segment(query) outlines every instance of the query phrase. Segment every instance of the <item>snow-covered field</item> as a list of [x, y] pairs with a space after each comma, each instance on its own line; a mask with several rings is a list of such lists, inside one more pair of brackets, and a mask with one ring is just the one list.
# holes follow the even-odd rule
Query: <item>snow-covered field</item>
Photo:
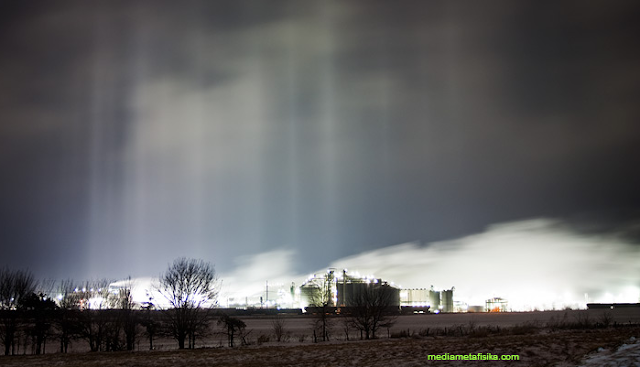
[[632, 336], [625, 343], [618, 347], [606, 349], [601, 347], [597, 349], [596, 353], [589, 356], [581, 366], [588, 367], [610, 367], [633, 366], [640, 366], [640, 343], [636, 337]]
[[[346, 342], [338, 329], [333, 332], [334, 338], [330, 342], [313, 344], [308, 336], [303, 342], [294, 336], [310, 333], [309, 317], [287, 317], [286, 329], [293, 335], [287, 342], [278, 343], [271, 340], [259, 345], [255, 342], [259, 335], [268, 335], [271, 327], [271, 319], [255, 317], [245, 319], [251, 332], [248, 339], [252, 344], [246, 347], [235, 348], [217, 347], [210, 340], [205, 343], [207, 347], [194, 350], [164, 350], [129, 352], [50, 354], [42, 356], [22, 356], [0, 357], [0, 366], [138, 366], [142, 367], [161, 366], [314, 366], [451, 366], [510, 366], [640, 366], [640, 311], [613, 310], [607, 313], [607, 320], [619, 324], [615, 327], [570, 330], [552, 327], [562, 320], [570, 322], [587, 319], [591, 322], [605, 321], [601, 313], [590, 311], [568, 311], [510, 314], [481, 314], [419, 315], [398, 317], [396, 325], [388, 332], [396, 338], [387, 338], [386, 328], [380, 334], [380, 339], [368, 341], [352, 340]], [[466, 354], [519, 355], [521, 361], [428, 361], [428, 355], [440, 355], [445, 354]], [[468, 332], [473, 329], [482, 331], [485, 326], [495, 332]], [[167, 339], [164, 348], [174, 347]], [[531, 326], [517, 329], [509, 326]], [[448, 331], [447, 335], [442, 335], [445, 327]]]

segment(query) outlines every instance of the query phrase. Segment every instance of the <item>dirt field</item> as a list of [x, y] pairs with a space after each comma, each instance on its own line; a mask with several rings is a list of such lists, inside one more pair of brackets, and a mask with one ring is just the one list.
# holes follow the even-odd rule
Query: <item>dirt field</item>
[[[619, 350], [637, 352], [639, 348], [620, 347], [625, 343], [636, 347], [640, 328], [625, 327], [613, 329], [601, 329], [586, 331], [564, 331], [534, 335], [515, 335], [476, 337], [435, 337], [392, 339], [290, 346], [268, 346], [231, 349], [227, 348], [163, 351], [60, 354], [53, 354], [42, 356], [17, 356], [0, 358], [0, 366], [76, 366], [80, 367], [105, 366], [173, 366], [177, 367], [220, 366], [314, 366], [423, 366], [427, 365], [448, 366], [462, 365], [467, 366], [574, 366], [587, 363], [586, 355], [601, 358], [589, 366], [603, 366], [610, 362], [615, 366], [632, 366], [640, 362], [637, 356], [624, 354], [609, 358]], [[491, 353], [495, 355], [516, 354], [521, 358], [519, 362], [493, 361], [428, 361], [429, 354], [459, 354]]]
[[[203, 344], [208, 347], [194, 350], [164, 350], [129, 352], [51, 354], [41, 356], [20, 356], [0, 357], [0, 366], [190, 366], [376, 366], [455, 366], [575, 366], [632, 366], [640, 364], [640, 315], [638, 311], [613, 310], [602, 317], [602, 312], [584, 311], [494, 314], [420, 315], [398, 317], [396, 327], [381, 332], [380, 339], [369, 341], [344, 341], [345, 337], [335, 330], [334, 340], [324, 343], [312, 344], [309, 338], [301, 342], [297, 336], [309, 333], [309, 317], [294, 317], [287, 319], [287, 329], [291, 334], [289, 341], [282, 343], [271, 341], [259, 345], [255, 341], [259, 335], [269, 335], [271, 319], [255, 317], [244, 319], [252, 330], [249, 339], [253, 345], [234, 349], [215, 347], [220, 344], [210, 340]], [[428, 361], [428, 355], [440, 355], [445, 354], [519, 355], [520, 361]], [[568, 322], [587, 321], [591, 323], [609, 321], [610, 327], [576, 329], [556, 328], [562, 319]], [[173, 342], [165, 340], [163, 348], [176, 348]]]

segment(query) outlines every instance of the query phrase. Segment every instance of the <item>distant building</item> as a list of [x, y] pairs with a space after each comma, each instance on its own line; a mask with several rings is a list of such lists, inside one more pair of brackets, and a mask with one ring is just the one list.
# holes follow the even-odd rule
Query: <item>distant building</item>
[[370, 277], [364, 277], [348, 274], [346, 270], [343, 270], [342, 274], [336, 274], [335, 269], [329, 269], [327, 273], [319, 276], [315, 274], [308, 279], [300, 288], [301, 302], [302, 306], [319, 306], [318, 302], [326, 302], [329, 307], [353, 307], [366, 290], [370, 291], [391, 292], [388, 296], [391, 297], [391, 304], [396, 307], [400, 306], [400, 289], [394, 287], [382, 279]]
[[487, 299], [485, 302], [485, 311], [488, 312], [507, 312], [508, 310], [508, 304], [507, 300], [497, 297], [493, 297], [495, 298]]
[[385, 303], [396, 308], [400, 306], [400, 290], [379, 279], [374, 282], [354, 281], [346, 282], [339, 286], [337, 295], [339, 307], [355, 307], [362, 303], [363, 300], [372, 297], [385, 297]]
[[401, 306], [406, 307], [421, 307], [430, 306], [429, 290], [425, 288], [419, 288], [415, 289], [402, 289], [400, 292], [400, 302]]
[[443, 290], [441, 293], [441, 311], [447, 313], [454, 312], [454, 308], [453, 295], [454, 288], [453, 288], [449, 290]]
[[432, 285], [430, 289], [423, 288], [411, 289], [402, 289], [400, 293], [400, 303], [402, 307], [423, 307], [428, 306], [430, 312], [434, 313], [439, 312], [455, 312], [453, 297], [454, 288], [448, 290], [436, 291]]
[[433, 286], [431, 286], [431, 288], [429, 292], [429, 301], [430, 309], [434, 312], [439, 312], [440, 308], [440, 292], [436, 291], [435, 291]]

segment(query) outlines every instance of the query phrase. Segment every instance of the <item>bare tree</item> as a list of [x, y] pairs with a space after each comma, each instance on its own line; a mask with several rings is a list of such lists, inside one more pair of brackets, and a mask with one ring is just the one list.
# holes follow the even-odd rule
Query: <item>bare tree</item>
[[31, 328], [29, 332], [32, 339], [32, 345], [35, 346], [35, 354], [45, 354], [47, 339], [53, 335], [53, 325], [56, 319], [58, 307], [54, 299], [56, 281], [52, 279], [44, 279], [39, 281], [36, 288], [36, 292], [31, 294], [24, 306], [28, 311], [31, 322]]
[[28, 322], [29, 327], [25, 330], [32, 340], [31, 344], [35, 349], [35, 354], [44, 354], [45, 350], [47, 337], [49, 336], [52, 323], [57, 306], [55, 302], [42, 293], [33, 293], [21, 301], [21, 307], [24, 311], [23, 320]]
[[276, 338], [277, 343], [278, 342], [285, 341], [288, 339], [288, 334], [286, 330], [286, 318], [280, 315], [276, 315], [276, 316], [271, 322], [272, 329]]
[[136, 337], [139, 335], [138, 326], [140, 322], [134, 309], [134, 304], [131, 293], [131, 288], [126, 289], [122, 289], [119, 291], [120, 307], [120, 319], [125, 337], [126, 350], [133, 350], [135, 345]]
[[58, 298], [58, 316], [56, 319], [56, 324], [58, 333], [58, 337], [60, 341], [60, 353], [67, 353], [71, 341], [79, 332], [77, 314], [80, 306], [80, 297], [79, 293], [75, 292], [76, 288], [73, 281], [69, 279], [60, 281], [58, 288], [59, 297]]
[[217, 286], [217, 280], [214, 269], [210, 264], [200, 260], [180, 258], [172, 263], [165, 273], [161, 275], [158, 290], [169, 303], [170, 308], [163, 310], [168, 322], [171, 334], [178, 342], [179, 349], [185, 349], [185, 339], [189, 338], [189, 348], [193, 348], [195, 344], [195, 339], [199, 331], [206, 329], [210, 320], [210, 308], [216, 304], [218, 291]]
[[[134, 309], [135, 304], [132, 295], [133, 282], [130, 276], [127, 280], [110, 284], [108, 293], [109, 301], [109, 307], [116, 310], [112, 318], [109, 338], [111, 339], [112, 349], [116, 350], [120, 349], [133, 350], [135, 345], [136, 338], [139, 333], [138, 327], [141, 321]], [[124, 335], [124, 342], [121, 340]]]
[[349, 341], [350, 334], [351, 330], [355, 328], [355, 325], [352, 317], [342, 317], [341, 321], [342, 329], [345, 335], [345, 341]]
[[19, 322], [18, 312], [27, 298], [34, 293], [37, 285], [31, 272], [20, 270], [14, 271], [4, 268], [0, 270], [0, 339], [4, 346], [4, 351], [5, 355], [13, 354], [15, 345], [16, 334], [18, 330]]
[[218, 320], [218, 324], [224, 326], [225, 330], [223, 334], [227, 336], [228, 340], [228, 347], [234, 347], [234, 340], [236, 335], [241, 335], [246, 327], [246, 324], [240, 319], [230, 316], [226, 314], [222, 314]]
[[367, 284], [362, 284], [353, 290], [349, 297], [349, 305], [350, 317], [354, 326], [364, 334], [365, 339], [375, 338], [377, 330], [381, 327], [391, 327], [395, 320], [397, 312], [398, 300], [398, 290], [385, 283], [371, 283]]
[[79, 307], [82, 312], [77, 314], [79, 316], [78, 321], [79, 333], [89, 344], [91, 351], [100, 351], [113, 349], [114, 343], [113, 336], [115, 332], [113, 329], [113, 314], [105, 311], [113, 305], [113, 299], [110, 295], [109, 290], [109, 284], [113, 282], [107, 278], [98, 280], [85, 282], [82, 288], [75, 288], [74, 292], [79, 301]]
[[31, 272], [20, 270], [14, 271], [4, 268], [0, 270], [0, 308], [6, 310], [13, 310], [17, 309], [21, 301], [36, 291], [37, 284]]
[[331, 275], [327, 275], [320, 280], [317, 280], [313, 283], [305, 285], [311, 289], [307, 291], [309, 300], [309, 306], [307, 310], [312, 312], [315, 316], [312, 322], [314, 342], [317, 342], [318, 338], [318, 331], [321, 335], [322, 341], [328, 341], [329, 339], [332, 323], [331, 315], [334, 313], [335, 309], [333, 302], [331, 283], [332, 281], [332, 273]]
[[142, 309], [145, 310], [144, 317], [141, 318], [140, 323], [145, 329], [145, 334], [147, 335], [149, 342], [149, 350], [153, 350], [154, 348], [153, 344], [154, 338], [158, 330], [159, 324], [158, 319], [154, 316], [156, 315], [155, 306], [153, 302], [152, 303], [153, 297], [149, 296], [149, 302], [143, 302], [141, 306]]

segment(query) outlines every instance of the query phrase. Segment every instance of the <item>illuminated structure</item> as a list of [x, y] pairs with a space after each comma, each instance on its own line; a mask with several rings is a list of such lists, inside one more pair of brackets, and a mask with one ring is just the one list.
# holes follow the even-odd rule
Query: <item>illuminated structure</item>
[[321, 276], [315, 274], [311, 276], [304, 282], [300, 288], [300, 302], [302, 307], [311, 306], [318, 307], [322, 306], [335, 307], [337, 296], [335, 269], [329, 269], [327, 273]]
[[431, 286], [431, 288], [429, 292], [429, 304], [432, 311], [433, 312], [439, 312], [440, 308], [440, 292], [436, 291], [435, 291], [433, 286]]
[[429, 290], [425, 288], [418, 288], [416, 289], [402, 289], [400, 292], [400, 302], [401, 306], [408, 307], [423, 307], [430, 306], [429, 295]]
[[338, 302], [341, 307], [354, 307], [358, 306], [360, 302], [373, 294], [380, 295], [384, 294], [385, 300], [389, 305], [398, 307], [400, 304], [400, 290], [381, 280], [381, 279], [377, 279], [372, 282], [367, 282], [363, 280], [349, 281], [345, 281], [340, 286], [338, 293]]
[[357, 302], [357, 298], [361, 296], [365, 291], [372, 290], [390, 291], [391, 303], [394, 306], [400, 306], [400, 290], [387, 282], [372, 276], [366, 276], [352, 275], [348, 274], [346, 268], [341, 274], [337, 274], [334, 268], [328, 270], [326, 274], [319, 276], [315, 274], [309, 277], [305, 283], [300, 287], [301, 301], [301, 306], [311, 306], [318, 307], [322, 305], [329, 307], [353, 307]]
[[486, 300], [485, 305], [485, 311], [488, 312], [507, 312], [508, 303], [505, 299], [497, 297], [493, 297], [495, 298], [488, 299]]
[[429, 307], [429, 311], [434, 313], [443, 312], [455, 312], [453, 297], [454, 287], [449, 290], [436, 291], [432, 285], [430, 289], [423, 288], [413, 289], [403, 289], [400, 293], [400, 305], [404, 307]]
[[450, 290], [443, 290], [441, 293], [441, 311], [446, 313], [453, 312], [454, 312], [453, 291], [456, 289], [452, 287]]
[[[437, 291], [433, 287], [429, 288], [401, 289], [386, 281], [373, 275], [363, 276], [356, 272], [340, 271], [330, 267], [326, 272], [309, 276], [299, 287], [293, 282], [270, 281], [242, 288], [233, 288], [222, 294], [216, 307], [241, 310], [294, 309], [304, 309], [309, 306], [316, 307], [329, 307], [340, 313], [341, 308], [353, 307], [356, 302], [355, 297], [365, 291], [387, 290], [391, 291], [392, 305], [398, 307], [420, 309], [420, 313], [459, 312], [466, 312], [466, 308], [456, 307], [453, 298], [454, 289]], [[158, 291], [155, 278], [138, 278], [114, 282], [105, 287], [102, 298], [76, 290], [74, 296], [81, 299], [82, 307], [97, 308], [109, 307], [107, 300], [122, 291], [130, 290], [136, 308], [151, 304], [161, 308], [169, 306], [164, 296]]]

